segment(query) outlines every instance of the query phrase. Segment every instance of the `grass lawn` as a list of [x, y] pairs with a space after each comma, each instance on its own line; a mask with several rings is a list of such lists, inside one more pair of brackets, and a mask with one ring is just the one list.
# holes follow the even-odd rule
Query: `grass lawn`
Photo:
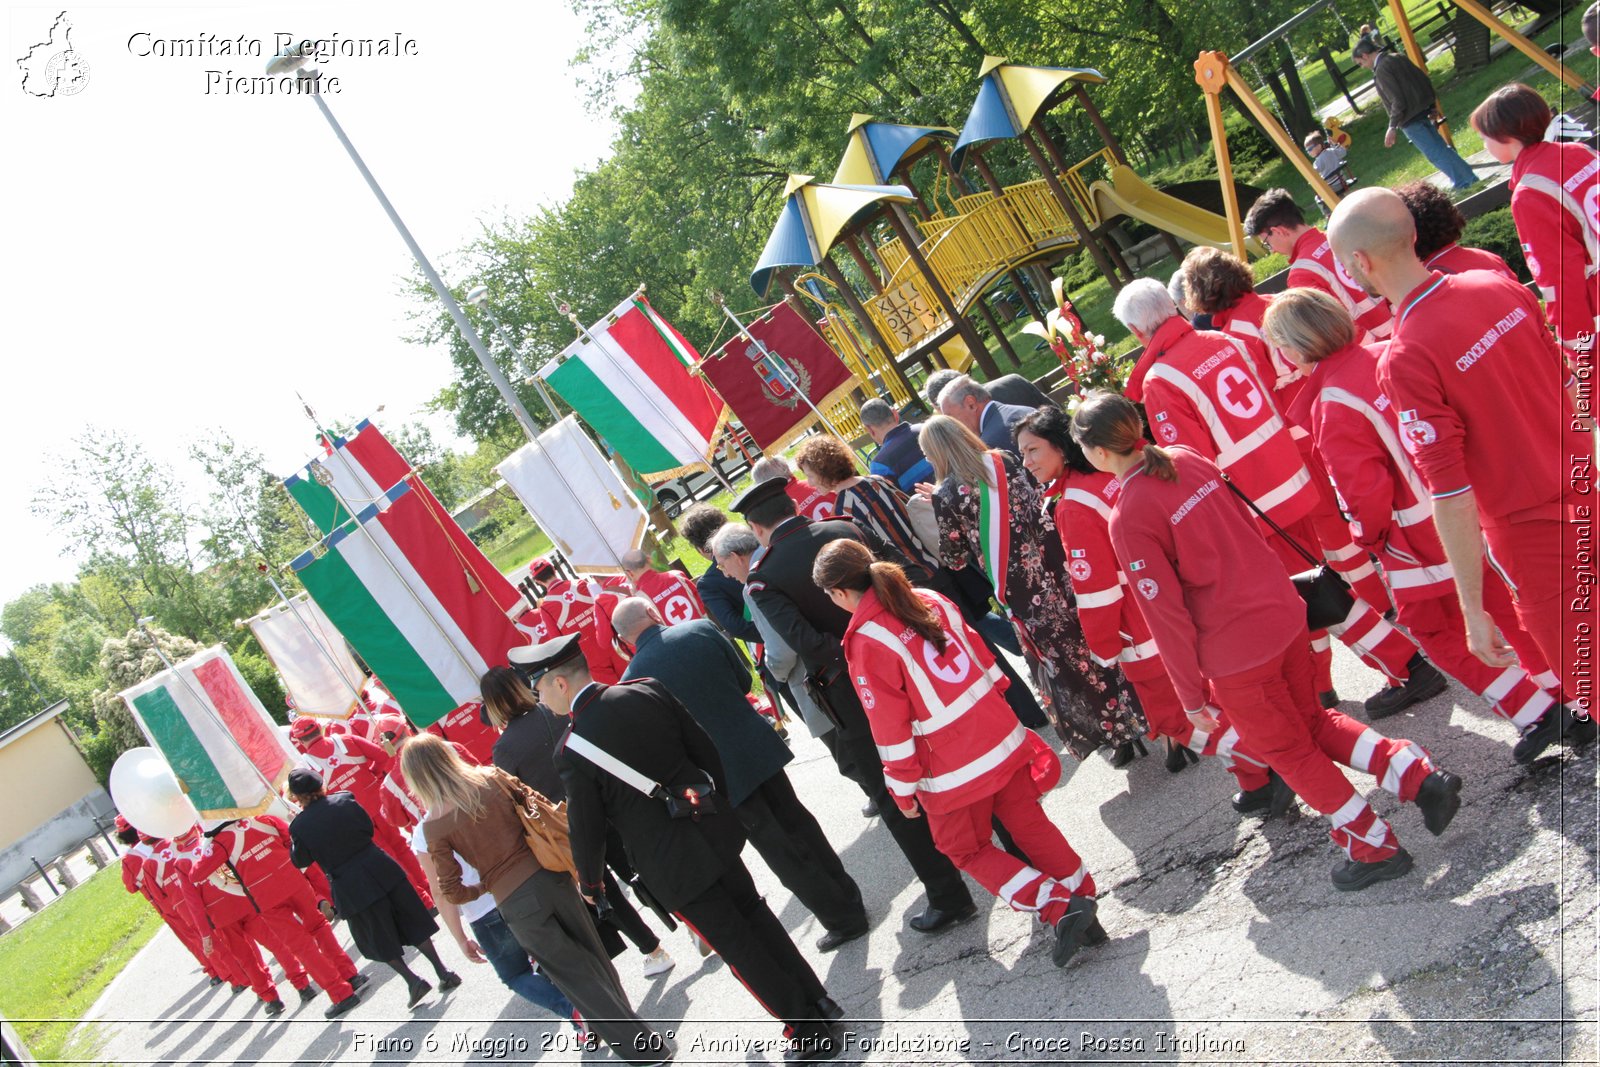
[[0, 939], [0, 1008], [39, 1062], [66, 1058], [67, 1038], [72, 1029], [125, 964], [158, 930], [162, 922], [144, 898], [126, 893], [115, 865], [100, 872]]
[[493, 565], [503, 573], [526, 564], [532, 559], [549, 551], [553, 545], [548, 536], [537, 528], [530, 517], [524, 514], [523, 519], [511, 527], [508, 531], [482, 546], [484, 553]]

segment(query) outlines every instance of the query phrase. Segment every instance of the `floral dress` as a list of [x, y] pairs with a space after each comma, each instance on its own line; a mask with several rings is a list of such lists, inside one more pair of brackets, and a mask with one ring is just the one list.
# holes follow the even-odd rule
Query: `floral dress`
[[[1144, 715], [1120, 669], [1099, 667], [1092, 659], [1080, 625], [1061, 541], [1036, 483], [1007, 455], [1004, 460], [1009, 490], [1009, 560], [1004, 582], [1007, 608], [1050, 719], [1070, 754], [1080, 759], [1104, 745], [1114, 746], [1140, 737], [1147, 730]], [[985, 567], [979, 533], [981, 493], [973, 487], [946, 477], [933, 497], [945, 564], [955, 570], [974, 562]]]

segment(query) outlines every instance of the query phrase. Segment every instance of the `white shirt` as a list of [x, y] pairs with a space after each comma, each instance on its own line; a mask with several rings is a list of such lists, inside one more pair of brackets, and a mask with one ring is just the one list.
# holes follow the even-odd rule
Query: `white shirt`
[[[497, 903], [491, 894], [485, 892], [476, 899], [458, 906], [461, 918], [468, 923], [474, 922], [496, 909]], [[461, 880], [464, 885], [478, 885], [482, 881], [479, 873], [458, 853], [452, 853], [462, 870]], [[416, 824], [411, 831], [411, 839], [413, 851], [420, 854], [426, 854], [428, 850], [424, 829], [426, 815], [424, 820]]]

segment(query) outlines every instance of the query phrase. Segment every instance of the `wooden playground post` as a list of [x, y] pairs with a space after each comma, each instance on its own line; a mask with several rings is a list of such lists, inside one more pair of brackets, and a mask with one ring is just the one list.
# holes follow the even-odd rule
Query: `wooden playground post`
[[1220, 95], [1227, 82], [1226, 74], [1227, 62], [1226, 56], [1217, 52], [1204, 52], [1195, 63], [1196, 81], [1203, 90], [1214, 149], [1218, 167], [1220, 185], [1230, 237], [1235, 255], [1242, 261], [1248, 262], [1238, 197], [1224, 127]]
[[949, 150], [941, 143], [934, 141], [933, 149], [940, 164], [949, 176], [961, 195], [971, 195], [973, 191], [971, 185], [958, 171], [953, 168]]
[[1020, 359], [993, 312], [981, 296], [974, 303], [982, 315], [991, 333], [1016, 368], [1020, 368], [1022, 363]]
[[1087, 115], [1105, 144], [1110, 150], [1117, 163], [1127, 165], [1128, 161], [1119, 141], [1112, 133], [1102, 114], [1092, 101], [1082, 83], [1073, 83], [1073, 92], [1078, 102]]
[[1101, 244], [1093, 235], [1071, 196], [1065, 188], [1043, 150], [1030, 134], [1040, 124], [1036, 120], [1029, 128], [1022, 131], [1019, 137], [1073, 227], [1077, 230], [1080, 240], [1088, 249], [1097, 266], [1110, 284], [1113, 292], [1117, 292], [1124, 284]]
[[1569, 87], [1581, 93], [1589, 88], [1581, 77], [1493, 14], [1490, 9], [1477, 0], [1454, 0], [1456, 6], [1487, 26], [1493, 32], [1498, 34], [1510, 44]]
[[875, 293], [882, 293], [883, 281], [869, 263], [856, 237], [853, 235], [844, 239], [842, 243], [857, 265], [867, 283], [871, 286]]
[[888, 218], [902, 241], [907, 255], [926, 280], [932, 295], [951, 320], [953, 325], [969, 347], [971, 354], [990, 379], [998, 377], [1000, 370], [974, 327], [960, 312], [952, 297], [935, 274], [917, 244], [915, 231], [908, 214], [901, 204], [891, 204]]
[[[1426, 74], [1427, 70], [1426, 57], [1417, 42], [1404, 7], [1403, 0], [1389, 0], [1389, 7], [1405, 45], [1408, 57], [1415, 66]], [[1455, 144], [1448, 122], [1441, 122], [1438, 127], [1439, 132], [1447, 144], [1453, 149]], [[1442, 118], [1443, 110], [1435, 95], [1435, 106]]]

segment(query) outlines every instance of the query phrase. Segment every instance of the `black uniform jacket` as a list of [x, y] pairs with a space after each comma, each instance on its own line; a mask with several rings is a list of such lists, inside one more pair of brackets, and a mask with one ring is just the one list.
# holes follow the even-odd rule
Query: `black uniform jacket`
[[328, 877], [332, 891], [334, 905], [342, 915], [353, 914], [373, 904], [406, 879], [405, 873], [389, 855], [373, 843], [374, 828], [371, 819], [351, 792], [337, 792], [311, 804], [290, 822], [291, 860], [298, 867], [303, 868], [317, 862]]

